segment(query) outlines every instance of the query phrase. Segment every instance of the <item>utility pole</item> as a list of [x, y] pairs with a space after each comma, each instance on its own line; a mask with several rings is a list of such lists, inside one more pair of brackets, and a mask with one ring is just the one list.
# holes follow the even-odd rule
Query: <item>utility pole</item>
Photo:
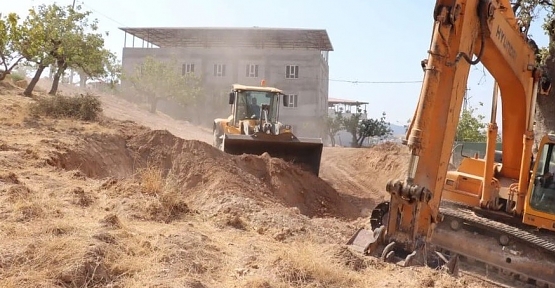
[[463, 100], [463, 111], [467, 111], [468, 107], [468, 100], [472, 97], [470, 96], [469, 98], [468, 91], [472, 90], [470, 88], [466, 88], [465, 91], [465, 92]]

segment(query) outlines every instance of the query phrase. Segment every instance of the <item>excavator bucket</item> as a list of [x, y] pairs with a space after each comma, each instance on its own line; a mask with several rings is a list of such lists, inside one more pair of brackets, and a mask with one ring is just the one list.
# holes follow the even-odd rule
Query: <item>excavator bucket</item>
[[371, 251], [375, 250], [375, 248], [379, 243], [380, 237], [382, 237], [383, 228], [372, 231], [364, 228], [360, 228], [350, 239], [346, 244], [350, 249], [363, 255], [367, 254]]
[[389, 208], [389, 202], [382, 202], [375, 207], [372, 212], [370, 218], [370, 229], [360, 228], [350, 239], [346, 244], [350, 249], [361, 254], [368, 254], [372, 252], [377, 250], [377, 247], [381, 244], [385, 231], [385, 227], [384, 222], [387, 221], [388, 214]]
[[275, 135], [262, 133], [256, 133], [252, 135], [241, 135], [225, 134], [223, 142], [223, 148], [224, 152], [234, 155], [250, 154], [261, 155], [266, 152], [272, 157], [276, 158], [280, 158], [286, 161], [292, 162], [308, 170], [317, 176], [319, 175], [320, 164], [323, 147], [323, 141], [319, 138], [299, 138], [291, 133], [284, 133], [279, 135]]

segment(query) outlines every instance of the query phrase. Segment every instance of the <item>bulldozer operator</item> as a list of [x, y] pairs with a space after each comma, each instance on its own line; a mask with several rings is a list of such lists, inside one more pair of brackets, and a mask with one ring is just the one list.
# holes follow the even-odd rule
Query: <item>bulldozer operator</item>
[[252, 96], [250, 105], [248, 105], [248, 115], [251, 115], [251, 118], [256, 119], [260, 117], [260, 107], [257, 103], [257, 98]]

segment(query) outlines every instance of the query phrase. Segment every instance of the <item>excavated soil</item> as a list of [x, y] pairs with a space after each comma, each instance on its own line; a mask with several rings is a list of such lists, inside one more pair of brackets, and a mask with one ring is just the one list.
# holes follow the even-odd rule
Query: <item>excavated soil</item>
[[194, 140], [183, 140], [164, 130], [155, 130], [140, 133], [136, 135], [124, 137], [115, 135], [94, 134], [83, 139], [83, 141], [62, 153], [56, 153], [48, 163], [67, 170], [79, 170], [88, 177], [99, 178], [109, 177], [122, 178], [133, 176], [140, 169], [151, 168], [161, 169], [161, 178], [174, 177], [178, 186], [184, 188], [180, 192], [186, 197], [188, 202], [196, 203], [199, 210], [211, 205], [226, 195], [243, 196], [272, 207], [276, 203], [289, 207], [297, 207], [301, 213], [310, 217], [322, 217], [326, 216], [353, 219], [359, 217], [359, 211], [325, 181], [280, 159], [272, 158], [267, 154], [259, 156], [251, 155], [234, 156], [226, 154], [203, 142]]

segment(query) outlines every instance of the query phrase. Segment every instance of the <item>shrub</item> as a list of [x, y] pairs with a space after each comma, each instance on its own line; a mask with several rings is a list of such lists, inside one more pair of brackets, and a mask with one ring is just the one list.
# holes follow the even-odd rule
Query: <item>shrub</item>
[[37, 102], [33, 103], [30, 108], [31, 113], [55, 118], [71, 118], [86, 121], [92, 121], [97, 120], [99, 115], [102, 111], [101, 102], [97, 97], [89, 94], [84, 95], [71, 96], [59, 96], [43, 97], [38, 99]]
[[16, 72], [12, 72], [10, 75], [11, 78], [13, 82], [17, 82], [18, 81], [26, 79], [24, 78], [26, 77], [22, 74]]

